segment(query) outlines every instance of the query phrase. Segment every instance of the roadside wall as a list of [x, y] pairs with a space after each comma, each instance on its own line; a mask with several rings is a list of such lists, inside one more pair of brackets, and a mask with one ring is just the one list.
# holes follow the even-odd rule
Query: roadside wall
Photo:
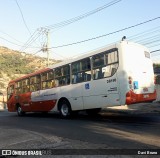
[[6, 109], [6, 105], [7, 97], [2, 95], [0, 95], [0, 110], [5, 109]]
[[160, 101], [160, 75], [155, 75], [155, 83], [156, 85], [155, 86], [157, 94], [157, 98], [156, 101]]
[[156, 87], [157, 97], [156, 101], [160, 101], [160, 84], [156, 84]]

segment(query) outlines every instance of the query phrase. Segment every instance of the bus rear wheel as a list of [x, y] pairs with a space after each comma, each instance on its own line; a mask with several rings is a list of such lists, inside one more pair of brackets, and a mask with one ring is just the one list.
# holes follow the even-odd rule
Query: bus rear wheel
[[17, 112], [18, 116], [23, 116], [25, 114], [24, 110], [23, 112], [21, 106], [18, 106], [17, 108]]
[[62, 100], [60, 103], [60, 105], [59, 110], [62, 118], [69, 118], [70, 117], [72, 112], [71, 107], [68, 101], [66, 100]]

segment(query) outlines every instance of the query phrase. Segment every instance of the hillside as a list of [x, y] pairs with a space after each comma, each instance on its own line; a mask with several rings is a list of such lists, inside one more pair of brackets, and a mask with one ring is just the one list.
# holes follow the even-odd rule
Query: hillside
[[[11, 80], [21, 76], [35, 71], [43, 68], [46, 67], [46, 59], [42, 57], [36, 56], [22, 52], [17, 51], [9, 49], [5, 47], [1, 47], [0, 45], [0, 92], [6, 94], [6, 90], [8, 82]], [[50, 60], [50, 64], [53, 64], [59, 62], [61, 61], [54, 60]]]

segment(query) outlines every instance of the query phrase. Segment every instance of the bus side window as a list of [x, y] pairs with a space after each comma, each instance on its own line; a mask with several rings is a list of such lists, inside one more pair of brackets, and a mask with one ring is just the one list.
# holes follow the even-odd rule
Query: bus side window
[[37, 75], [30, 78], [30, 88], [31, 92], [40, 90], [40, 74]]
[[55, 85], [58, 86], [64, 86], [70, 84], [70, 68], [69, 64], [67, 65], [65, 65], [61, 67], [55, 69]]
[[36, 91], [40, 90], [41, 84], [40, 86], [41, 77], [39, 73], [37, 76], [36, 74], [36, 84], [35, 85]]
[[104, 77], [104, 72], [102, 72], [102, 68], [97, 69], [93, 70], [94, 78], [95, 79], [100, 79]]
[[35, 91], [35, 89], [34, 85], [30, 85], [30, 91], [33, 92]]
[[105, 64], [104, 60], [105, 62], [104, 58], [104, 54], [102, 52], [101, 54], [95, 55], [92, 57], [93, 73], [93, 79], [97, 80], [98, 79], [102, 79], [104, 77], [104, 73], [102, 69], [103, 69]]
[[78, 78], [76, 74], [75, 74], [73, 75], [72, 76], [72, 82], [73, 84], [78, 83]]
[[56, 85], [55, 80], [52, 80], [51, 83], [52, 88], [56, 87]]
[[118, 62], [118, 52], [116, 51], [115, 51], [105, 54], [106, 59], [106, 63], [107, 65], [110, 64], [117, 62]]
[[57, 79], [55, 79], [55, 87], [58, 87], [59, 85], [59, 80]]
[[90, 73], [92, 72], [89, 72], [89, 75], [88, 72], [86, 72], [85, 75], [85, 81], [90, 81], [91, 79], [91, 74]]
[[87, 58], [81, 61], [83, 62], [81, 63], [82, 67], [82, 72], [83, 70], [82, 75], [82, 81], [84, 82], [92, 80], [91, 79], [91, 63], [90, 58]]
[[21, 93], [22, 89], [22, 83], [23, 82], [20, 81], [16, 82], [16, 93], [17, 95]]
[[22, 93], [30, 92], [29, 91], [29, 79], [28, 78], [21, 81], [22, 83]]
[[72, 66], [72, 83], [74, 84], [83, 82], [90, 81], [91, 79], [91, 69], [90, 58], [85, 58], [87, 59], [83, 59], [77, 62], [73, 63], [72, 62], [71, 68]]
[[57, 87], [61, 85], [61, 80], [60, 82], [62, 74], [61, 69], [62, 68], [56, 68], [55, 71], [55, 82]]
[[118, 68], [118, 52], [114, 50], [109, 50], [100, 54], [96, 55], [95, 54], [92, 58], [93, 72], [93, 79], [95, 80], [104, 78], [112, 76], [115, 74]]
[[70, 65], [65, 65], [64, 67], [63, 65], [62, 74], [62, 85], [66, 85], [70, 84]]
[[47, 88], [46, 84], [47, 78], [47, 73], [42, 73], [44, 74], [41, 74], [42, 87], [42, 89], [46, 89]]
[[111, 75], [111, 65], [107, 66], [103, 68], [104, 76], [105, 77], [110, 77]]
[[14, 92], [14, 85], [10, 85], [7, 90], [7, 97], [9, 100], [12, 96]]

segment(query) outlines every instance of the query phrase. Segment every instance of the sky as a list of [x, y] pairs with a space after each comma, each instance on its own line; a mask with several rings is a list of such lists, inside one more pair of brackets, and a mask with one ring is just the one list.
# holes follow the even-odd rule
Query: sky
[[[155, 18], [160, 17], [160, 0], [114, 0], [117, 3], [84, 18], [68, 25], [58, 28], [52, 27], [56, 24], [88, 13], [113, 1], [113, 0], [0, 0], [0, 46], [4, 46], [12, 49], [46, 57], [46, 53], [40, 51], [47, 40], [47, 36], [45, 31], [49, 31], [48, 41], [50, 50], [50, 58], [64, 60], [75, 57], [93, 50], [97, 49], [114, 42], [120, 41], [124, 35], [130, 41], [137, 42], [146, 46], [152, 51], [160, 49], [160, 18], [138, 26], [113, 34], [78, 44], [57, 48], [55, 47], [77, 42], [96, 37], [114, 32]], [[152, 53], [152, 58], [153, 62], [160, 62], [160, 51]]]

